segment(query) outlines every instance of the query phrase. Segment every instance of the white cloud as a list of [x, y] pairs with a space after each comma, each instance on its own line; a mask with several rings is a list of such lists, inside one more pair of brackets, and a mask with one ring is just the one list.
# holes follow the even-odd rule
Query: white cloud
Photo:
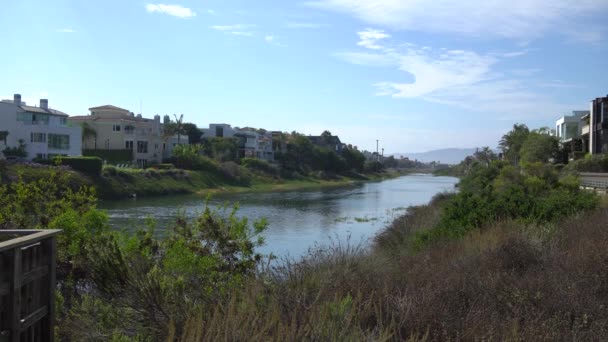
[[357, 45], [370, 49], [380, 49], [383, 47], [379, 45], [378, 46], [377, 42], [386, 38], [390, 38], [390, 35], [381, 30], [371, 29], [369, 28], [365, 30], [358, 33], [360, 40]]
[[368, 23], [398, 29], [437, 33], [453, 33], [480, 36], [494, 36], [520, 39], [537, 38], [550, 31], [555, 31], [564, 33], [570, 31], [580, 39], [596, 41], [600, 34], [596, 27], [589, 27], [588, 16], [608, 7], [608, 0], [580, 0], [574, 3], [570, 0], [496, 0], [474, 1], [449, 0], [317, 0], [306, 2], [311, 6], [348, 13]]
[[196, 13], [189, 8], [184, 7], [180, 5], [155, 4], [154, 4], [146, 4], [146, 10], [151, 13], [157, 12], [162, 13], [181, 18], [188, 18], [196, 16]]
[[279, 42], [276, 36], [272, 35], [266, 35], [265, 37], [264, 35], [264, 40], [269, 44], [278, 46], [282, 47], [286, 47], [286, 45]]
[[255, 25], [239, 24], [235, 24], [233, 25], [216, 25], [209, 27], [212, 29], [223, 32], [226, 34], [229, 34], [239, 36], [245, 36], [250, 37], [254, 36], [254, 32], [249, 29], [256, 27]]
[[207, 12], [207, 13], [211, 15], [216, 16], [218, 15], [216, 11], [212, 9], [208, 9]]
[[[495, 71], [498, 64], [505, 59], [516, 58], [521, 53], [478, 53], [470, 50], [421, 47], [411, 43], [393, 44], [384, 33], [376, 30], [366, 30], [373, 33], [366, 36], [359, 34], [365, 44], [357, 44], [369, 48], [370, 44], [375, 52], [340, 52], [332, 55], [352, 64], [379, 67], [392, 67], [404, 73], [396, 74], [397, 80], [383, 80], [374, 84], [377, 96], [390, 96], [396, 98], [415, 98], [476, 111], [482, 111], [500, 118], [529, 118], [531, 114], [540, 117], [552, 118], [557, 113], [567, 109], [567, 105], [559, 104], [531, 87], [540, 85], [521, 81], [516, 77], [533, 75], [538, 69], [527, 69], [515, 70], [507, 75]], [[378, 45], [374, 38], [385, 39], [384, 46]]]
[[58, 29], [55, 31], [62, 33], [75, 33], [76, 31], [72, 29], [68, 28], [60, 28], [62, 29]]

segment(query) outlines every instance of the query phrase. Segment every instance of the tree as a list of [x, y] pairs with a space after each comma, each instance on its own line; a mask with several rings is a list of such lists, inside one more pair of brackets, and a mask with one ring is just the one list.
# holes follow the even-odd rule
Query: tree
[[515, 124], [510, 132], [504, 135], [499, 142], [499, 146], [503, 152], [506, 159], [510, 161], [514, 164], [518, 164], [520, 157], [520, 151], [523, 144], [526, 139], [531, 132], [525, 124]]
[[96, 138], [97, 134], [96, 130], [90, 126], [87, 122], [83, 122], [81, 128], [82, 126], [82, 143], [85, 144], [85, 141], [89, 139], [90, 138]]
[[201, 140], [202, 131], [198, 128], [196, 124], [192, 123], [183, 123], [182, 126], [182, 132], [186, 135], [188, 136], [190, 145], [191, 144], [198, 144], [202, 141]]
[[556, 137], [551, 136], [533, 131], [535, 132], [530, 133], [522, 145], [520, 152], [520, 157], [522, 162], [528, 163], [541, 162], [545, 163], [552, 159], [556, 159], [559, 149], [559, 143]]
[[496, 154], [488, 147], [484, 147], [480, 150], [478, 150], [474, 153], [473, 157], [480, 162], [487, 166], [489, 165], [491, 161], [496, 160], [497, 158]]
[[178, 136], [178, 142], [177, 140], [178, 145], [180, 144], [180, 140], [182, 132], [182, 126], [183, 114], [180, 114], [179, 120], [176, 114], [174, 114], [176, 125], [177, 123], [176, 133]]

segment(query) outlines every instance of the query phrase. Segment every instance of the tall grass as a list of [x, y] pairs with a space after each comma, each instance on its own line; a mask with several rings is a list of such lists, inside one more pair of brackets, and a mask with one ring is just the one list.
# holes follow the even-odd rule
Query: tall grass
[[424, 228], [418, 224], [437, 220], [441, 206], [443, 194], [429, 205], [410, 209], [409, 214], [396, 222], [377, 239], [373, 249], [366, 250], [357, 246], [337, 244], [326, 249], [313, 249], [301, 262], [288, 262], [256, 277], [243, 290], [233, 293], [230, 301], [219, 305], [211, 312], [191, 314], [182, 336], [173, 336], [182, 341], [215, 340], [409, 340], [414, 341], [443, 340], [595, 340], [608, 334], [608, 210], [600, 209], [565, 220], [552, 227], [550, 234], [538, 234], [544, 227], [527, 225], [514, 221], [495, 222], [468, 234], [461, 240], [440, 242], [414, 254], [398, 250], [408, 248], [407, 234]]

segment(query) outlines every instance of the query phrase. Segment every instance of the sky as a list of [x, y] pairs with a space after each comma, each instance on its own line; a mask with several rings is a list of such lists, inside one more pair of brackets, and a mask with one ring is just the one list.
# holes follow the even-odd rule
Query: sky
[[555, 125], [555, 119], [574, 110], [588, 110], [590, 100], [608, 93], [608, 0], [487, 0], [483, 1], [443, 0], [177, 0], [169, 2], [118, 0], [2, 0], [0, 15], [0, 66], [0, 99], [9, 99], [18, 92], [28, 104], [37, 104], [40, 98], [49, 98], [49, 106], [72, 115], [86, 115], [89, 107], [111, 104], [151, 117], [156, 114], [184, 114], [184, 120], [206, 128], [211, 122], [317, 135], [327, 129], [360, 149], [375, 150], [377, 140], [386, 153], [417, 152], [450, 147], [496, 147], [498, 139], [516, 123], [524, 123], [533, 128]]

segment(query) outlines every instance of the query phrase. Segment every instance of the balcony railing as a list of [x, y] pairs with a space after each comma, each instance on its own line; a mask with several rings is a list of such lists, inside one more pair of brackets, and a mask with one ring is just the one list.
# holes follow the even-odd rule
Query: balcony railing
[[61, 230], [0, 230], [0, 341], [5, 342], [30, 341], [39, 342], [54, 341], [54, 307], [56, 248], [56, 236]]

